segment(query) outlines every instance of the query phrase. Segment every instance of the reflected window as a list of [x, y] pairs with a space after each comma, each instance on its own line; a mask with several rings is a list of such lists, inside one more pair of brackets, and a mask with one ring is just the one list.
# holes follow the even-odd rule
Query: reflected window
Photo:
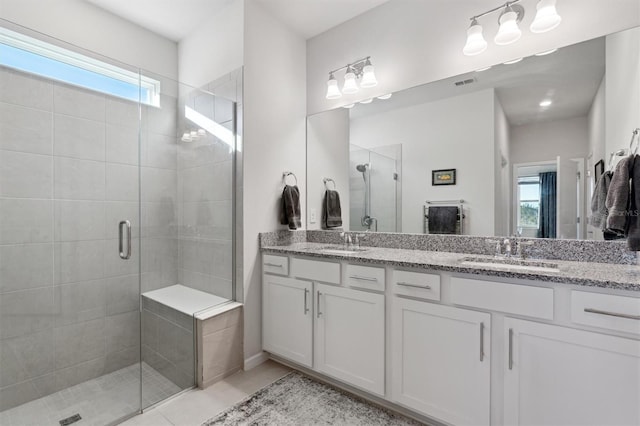
[[154, 106], [160, 106], [160, 82], [140, 74], [55, 45], [0, 27], [0, 65], [28, 73], [121, 98]]
[[537, 176], [519, 177], [518, 181], [518, 227], [523, 228], [539, 228], [540, 208], [540, 178]]

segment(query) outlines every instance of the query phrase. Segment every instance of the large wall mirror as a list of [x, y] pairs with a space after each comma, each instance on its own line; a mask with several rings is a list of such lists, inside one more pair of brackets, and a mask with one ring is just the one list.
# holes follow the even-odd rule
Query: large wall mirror
[[504, 64], [393, 93], [391, 97], [327, 111], [307, 117], [307, 229], [324, 229], [322, 215], [325, 189], [337, 190], [341, 201], [343, 229], [353, 231], [459, 234], [482, 236], [497, 235], [516, 235], [545, 238], [604, 239], [603, 230], [590, 224], [592, 196], [598, 177], [628, 153], [633, 130], [640, 126], [640, 27], [525, 58], [516, 63]]

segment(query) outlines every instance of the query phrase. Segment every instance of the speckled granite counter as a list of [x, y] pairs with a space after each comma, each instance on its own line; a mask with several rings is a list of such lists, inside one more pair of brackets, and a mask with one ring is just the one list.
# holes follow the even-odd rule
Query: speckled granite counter
[[[325, 243], [295, 242], [288, 245], [271, 245], [262, 247], [262, 252], [305, 256], [336, 260], [343, 260], [359, 263], [380, 264], [398, 267], [422, 268], [431, 270], [541, 281], [604, 288], [615, 290], [640, 291], [640, 266], [634, 265], [552, 260], [539, 262], [541, 265], [545, 263], [558, 265], [559, 272], [516, 270], [498, 265], [469, 266], [462, 263], [466, 257], [481, 258], [491, 260], [491, 256], [474, 255], [458, 253], [373, 247], [362, 247], [367, 250], [351, 254], [326, 253], [322, 250], [332, 246]], [[342, 248], [338, 244], [334, 248]]]

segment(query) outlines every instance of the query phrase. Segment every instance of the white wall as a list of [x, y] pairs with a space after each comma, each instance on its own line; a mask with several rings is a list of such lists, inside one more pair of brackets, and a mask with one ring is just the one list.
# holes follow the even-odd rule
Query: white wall
[[[477, 92], [355, 119], [351, 123], [351, 143], [367, 148], [398, 143], [402, 143], [402, 232], [423, 233], [422, 210], [425, 200], [447, 200], [464, 199], [467, 216], [465, 223], [465, 234], [476, 235], [494, 235], [494, 93], [493, 88]], [[431, 185], [431, 170], [457, 168], [457, 185], [436, 187]]]
[[0, 17], [20, 25], [127, 64], [174, 79], [178, 78], [177, 59], [177, 47], [176, 43], [109, 13], [85, 1], [79, 0], [0, 0]]
[[[322, 179], [326, 177], [334, 179], [337, 190], [340, 196], [343, 226], [344, 229], [349, 230], [349, 136], [350, 130], [349, 109], [338, 108], [334, 110], [311, 116], [307, 119], [307, 188], [308, 206], [307, 219], [308, 229], [322, 229], [322, 207], [325, 190], [325, 186]], [[315, 223], [311, 223], [310, 216], [312, 210], [315, 210], [317, 219]], [[328, 187], [333, 188], [330, 182]]]
[[[485, 27], [485, 36], [489, 42], [489, 48], [483, 54], [473, 57], [465, 57], [462, 52], [470, 17], [497, 5], [494, 0], [431, 0], [427, 1], [405, 0], [393, 0], [309, 40], [307, 62], [308, 79], [307, 106], [309, 115], [357, 100], [399, 90], [475, 70], [479, 68], [558, 47], [569, 45], [635, 26], [640, 24], [640, 3], [636, 0], [558, 0], [557, 8], [564, 21], [557, 29], [545, 34], [533, 34], [527, 29], [535, 15], [536, 0], [524, 0], [520, 2], [527, 10], [522, 24], [523, 32], [521, 40], [509, 46], [497, 46], [491, 42], [497, 30], [497, 14], [479, 19]], [[379, 84], [375, 88], [363, 90], [358, 94], [332, 101], [325, 98], [328, 71], [345, 65], [349, 62], [371, 54]]]
[[548, 161], [555, 161], [558, 155], [564, 158], [586, 158], [588, 150], [588, 120], [586, 116], [574, 118], [515, 126], [511, 126], [510, 134], [511, 145], [510, 150], [512, 164]]
[[632, 130], [640, 126], [640, 28], [611, 35], [606, 38], [606, 150], [607, 154], [621, 148], [628, 148]]
[[235, 0], [219, 11], [199, 27], [178, 43], [178, 68], [180, 81], [195, 87], [200, 87], [243, 66], [244, 12], [244, 2], [240, 0]]
[[305, 68], [306, 42], [266, 12], [257, 2], [247, 0], [245, 4], [244, 39], [244, 189], [243, 199], [244, 211], [244, 318], [245, 338], [244, 343], [245, 359], [261, 353], [261, 269], [258, 242], [258, 233], [287, 228], [278, 223], [278, 206], [282, 189], [282, 172], [288, 169], [297, 175], [301, 193], [302, 218], [305, 218], [305, 193], [306, 147], [305, 143], [306, 103], [306, 73]]
[[495, 154], [494, 162], [495, 166], [494, 170], [495, 188], [495, 208], [494, 212], [495, 216], [495, 234], [505, 236], [510, 235], [511, 201], [511, 174], [510, 151], [509, 147], [510, 141], [510, 131], [508, 122], [502, 106], [497, 96], [494, 96]]
[[[595, 184], [594, 167], [598, 161], [603, 160], [605, 169], [608, 167], [608, 162], [609, 156], [605, 151], [606, 134], [605, 127], [605, 111], [606, 75], [602, 80], [595, 97], [588, 116], [588, 135], [589, 139], [588, 148], [588, 152], [591, 157], [587, 162], [587, 169], [591, 174], [586, 190], [585, 205], [588, 217], [591, 213], [591, 197], [593, 193]], [[603, 240], [603, 236], [600, 230], [588, 225], [587, 228], [587, 239]]]

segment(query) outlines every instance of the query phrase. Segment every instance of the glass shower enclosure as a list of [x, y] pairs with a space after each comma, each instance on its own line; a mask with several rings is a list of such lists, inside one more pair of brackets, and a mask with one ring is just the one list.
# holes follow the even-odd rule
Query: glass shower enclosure
[[[61, 421], [100, 425], [113, 424], [195, 384], [194, 315], [199, 310], [234, 299], [234, 180], [236, 136], [236, 96], [242, 75], [238, 72], [201, 90], [112, 60], [0, 20], [0, 211], [0, 425], [58, 425]], [[71, 62], [46, 52], [61, 52], [77, 61]], [[40, 48], [35, 55], [26, 41]]]

